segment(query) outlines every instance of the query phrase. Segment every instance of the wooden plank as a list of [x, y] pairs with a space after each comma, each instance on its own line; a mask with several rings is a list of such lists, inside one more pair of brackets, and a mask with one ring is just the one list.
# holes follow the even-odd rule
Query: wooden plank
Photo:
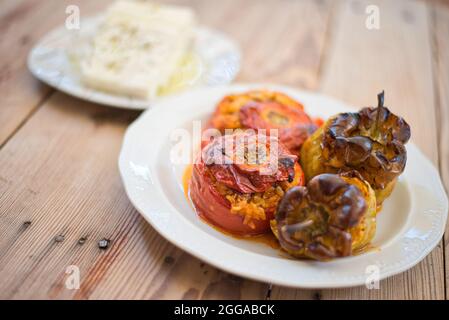
[[[108, 109], [82, 102], [57, 93], [42, 107], [4, 148], [0, 155], [1, 171], [0, 246], [0, 297], [5, 298], [87, 298], [92, 297], [151, 298], [224, 297], [265, 297], [265, 286], [254, 283], [246, 284], [244, 280], [224, 274], [215, 269], [205, 265], [172, 246], [155, 232], [134, 209], [127, 199], [118, 174], [116, 161], [124, 129], [139, 113]], [[66, 268], [70, 265], [78, 266], [81, 273], [81, 289], [74, 291], [65, 288]], [[104, 238], [112, 240], [107, 250], [98, 249], [98, 241]], [[19, 177], [13, 174], [20, 171], [24, 173]], [[29, 153], [32, 148], [37, 152], [33, 155]], [[45, 130], [39, 130], [45, 122]]]
[[[434, 67], [436, 77], [438, 109], [437, 108], [439, 152], [439, 158], [440, 170], [445, 187], [447, 192], [449, 192], [449, 147], [447, 142], [449, 139], [449, 41], [448, 37], [449, 31], [449, 6], [438, 6], [433, 9], [432, 15], [434, 19], [433, 29], [435, 50], [434, 50], [436, 57]], [[449, 284], [449, 226], [446, 226], [446, 231], [444, 239], [445, 248], [446, 292], [446, 299], [449, 294], [448, 282]]]
[[26, 61], [29, 50], [43, 35], [54, 27], [63, 24], [66, 18], [65, 8], [70, 4], [82, 6], [81, 16], [106, 5], [108, 1], [67, 0], [61, 1], [50, 0], [52, 1], [27, 0], [23, 1], [10, 1], [1, 5], [0, 32], [2, 39], [0, 43], [0, 94], [2, 101], [0, 108], [0, 146], [4, 144], [7, 140], [28, 117], [52, 92], [50, 88], [35, 80], [29, 72], [26, 66]]
[[[93, 298], [173, 298], [222, 298], [265, 299], [269, 285], [247, 280], [224, 273], [203, 263], [169, 244], [148, 225], [133, 208], [127, 199], [121, 183], [116, 164], [124, 130], [139, 113], [101, 107], [58, 93], [52, 95], [8, 142], [0, 152], [0, 298]], [[268, 81], [267, 77], [276, 65], [276, 59], [282, 59], [283, 67], [297, 70], [300, 74], [274, 76], [311, 87], [315, 82], [318, 74], [319, 56], [323, 46], [325, 30], [331, 1], [311, 2], [298, 2], [290, 0], [260, 2], [256, 0], [242, 2], [236, 1], [200, 1], [191, 3], [199, 13], [201, 21], [221, 29], [237, 39], [244, 53], [244, 63], [263, 60], [268, 61], [251, 72], [245, 66], [239, 79], [249, 81]], [[79, 290], [69, 290], [65, 287], [66, 269], [70, 264], [78, 266], [81, 273], [81, 286]], [[276, 51], [279, 39], [287, 43], [293, 43], [296, 50]], [[109, 248], [105, 250], [98, 249], [98, 241], [103, 238], [111, 240]], [[297, 51], [306, 52], [314, 48], [308, 55], [297, 56]], [[257, 43], [248, 40], [257, 33]], [[287, 32], [293, 27], [296, 32]], [[309, 40], [300, 39], [307, 35]], [[259, 33], [267, 33], [263, 38]], [[265, 23], [271, 17], [270, 24]]]
[[[328, 52], [328, 58], [324, 67], [321, 85], [321, 91], [358, 106], [365, 106], [376, 102], [376, 94], [384, 88], [386, 93], [386, 103], [393, 111], [405, 117], [412, 127], [412, 139], [434, 163], [438, 165], [438, 152], [435, 113], [435, 102], [432, 69], [431, 42], [429, 35], [429, 20], [426, 3], [414, 1], [385, 1], [377, 0], [361, 1], [340, 2], [340, 7], [334, 18], [335, 24], [332, 30], [331, 46]], [[382, 281], [379, 290], [368, 290], [364, 287], [334, 290], [296, 290], [274, 287], [271, 298], [344, 299], [444, 299], [444, 287], [443, 248], [440, 243], [425, 260], [407, 272]], [[377, 5], [380, 9], [380, 30], [368, 30], [365, 26], [366, 15], [365, 8], [369, 5]], [[447, 30], [441, 34], [447, 37]]]
[[308, 89], [314, 89], [318, 84], [318, 72], [323, 52], [328, 24], [334, 1], [300, 1], [282, 0], [270, 5], [266, 1], [253, 3], [245, 11], [245, 20], [252, 16], [263, 17], [266, 23], [253, 24], [248, 28], [241, 28], [238, 22], [239, 17], [234, 18], [236, 23], [230, 25], [230, 34], [241, 43], [243, 49], [242, 69], [238, 81], [270, 82], [302, 87]]
[[284, 0], [252, 1], [222, 1], [223, 9], [217, 8], [217, 3], [212, 1], [191, 2], [186, 0], [180, 3], [192, 5], [200, 16], [200, 23], [222, 30], [240, 45], [242, 54], [241, 70], [236, 81], [249, 82], [272, 82], [309, 88], [315, 88], [318, 83], [317, 72], [319, 68], [327, 27], [328, 19], [334, 2], [329, 0], [317, 1], [310, 0], [304, 1]]

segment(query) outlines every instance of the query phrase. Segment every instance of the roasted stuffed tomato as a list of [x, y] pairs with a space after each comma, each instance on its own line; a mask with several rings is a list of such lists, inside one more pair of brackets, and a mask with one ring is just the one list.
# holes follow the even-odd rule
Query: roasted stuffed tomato
[[282, 93], [263, 90], [258, 91], [250, 91], [245, 93], [226, 96], [218, 105], [210, 121], [209, 125], [223, 132], [227, 129], [266, 129], [268, 135], [271, 129], [278, 129], [278, 135], [284, 146], [297, 155], [302, 144], [317, 128], [317, 122], [312, 120], [304, 111], [303, 105], [293, 99]]
[[271, 223], [273, 232], [279, 240], [282, 248], [294, 257], [321, 260], [328, 260], [334, 258], [348, 256], [357, 250], [364, 248], [374, 236], [376, 228], [376, 200], [374, 192], [370, 186], [356, 171], [339, 174], [322, 174], [315, 177], [308, 182], [307, 187], [294, 187], [287, 191], [278, 206], [275, 219]]
[[402, 173], [405, 167], [407, 155], [405, 145], [410, 137], [410, 128], [404, 119], [390, 112], [384, 105], [384, 96], [383, 91], [378, 97], [378, 108], [366, 107], [355, 113], [341, 113], [331, 118], [310, 137], [306, 141], [301, 150], [300, 161], [307, 180], [321, 173], [338, 173], [353, 170], [357, 170], [376, 192], [378, 206], [391, 194], [398, 176]]
[[294, 186], [303, 185], [304, 181], [303, 173], [297, 160], [297, 156], [294, 155], [278, 142], [278, 138], [261, 135], [242, 133], [231, 134], [216, 138], [204, 147], [193, 168], [192, 176], [189, 187], [190, 197], [198, 214], [205, 220], [227, 232], [242, 236], [262, 234], [270, 231], [270, 220], [273, 219], [277, 204], [286, 191]]

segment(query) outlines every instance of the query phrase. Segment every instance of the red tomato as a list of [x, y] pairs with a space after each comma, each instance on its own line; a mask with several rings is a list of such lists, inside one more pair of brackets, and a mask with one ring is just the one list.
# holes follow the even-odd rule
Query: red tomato
[[240, 109], [240, 120], [243, 126], [247, 128], [272, 130], [270, 129], [279, 129], [278, 133], [281, 143], [295, 154], [299, 154], [299, 149], [308, 137], [315, 131], [317, 127], [314, 122], [303, 110], [295, 109], [277, 102], [251, 102]]
[[220, 194], [213, 185], [211, 179], [205, 172], [205, 164], [199, 164], [194, 166], [192, 178], [190, 186], [190, 196], [197, 212], [200, 216], [208, 222], [230, 233], [243, 236], [248, 235], [255, 235], [265, 233], [270, 230], [269, 221], [274, 218], [274, 208], [271, 212], [266, 212], [267, 216], [267, 220], [254, 220], [254, 227], [243, 223], [243, 216], [231, 212], [231, 207], [229, 201]]
[[[269, 188], [278, 181], [289, 181], [292, 177], [298, 185], [304, 185], [304, 175], [299, 164], [294, 160], [296, 157], [292, 155], [282, 146], [280, 153], [285, 161], [273, 176], [265, 175], [258, 176], [252, 167], [248, 171], [246, 167], [238, 168], [242, 165], [220, 165], [214, 164], [207, 166], [202, 158], [193, 166], [193, 170], [189, 188], [190, 192], [190, 197], [194, 205], [197, 212], [203, 219], [227, 232], [237, 235], [244, 236], [262, 234], [270, 231], [270, 222], [274, 217], [276, 206], [265, 210], [265, 220], [252, 219], [250, 223], [245, 223], [242, 215], [237, 213], [231, 212], [231, 204], [221, 192], [217, 189], [220, 185], [227, 188], [238, 194], [244, 193], [248, 194], [256, 192], [263, 192]], [[222, 139], [233, 139], [229, 135]]]

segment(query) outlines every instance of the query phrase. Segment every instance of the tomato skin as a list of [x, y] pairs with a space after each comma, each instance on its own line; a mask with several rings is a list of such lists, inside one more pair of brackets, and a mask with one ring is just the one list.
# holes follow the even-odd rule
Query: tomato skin
[[210, 121], [211, 126], [220, 130], [242, 128], [239, 117], [239, 112], [242, 107], [249, 103], [256, 102], [262, 103], [269, 102], [275, 102], [296, 110], [303, 111], [304, 109], [303, 105], [285, 94], [278, 92], [266, 90], [253, 90], [246, 92], [233, 94], [226, 96], [219, 102], [215, 111]]
[[[280, 186], [284, 190], [295, 185], [304, 184], [304, 174], [298, 162], [298, 157], [290, 152], [276, 137], [267, 136], [263, 137], [252, 133], [237, 133], [232, 135], [225, 135], [215, 139], [202, 148], [193, 167], [191, 180], [189, 185], [190, 197], [199, 216], [224, 231], [241, 236], [248, 236], [266, 233], [270, 231], [270, 222], [274, 217], [277, 204], [282, 195], [278, 190], [276, 195], [274, 187]], [[263, 144], [265, 152], [269, 152], [270, 156], [259, 162], [248, 162], [251, 157], [249, 146], [256, 146], [260, 148], [259, 144]], [[263, 209], [254, 209], [254, 201], [263, 197], [268, 190], [272, 190], [266, 199], [261, 204]], [[274, 159], [277, 163], [277, 168], [271, 167], [269, 161], [273, 142], [277, 155]], [[246, 152], [242, 158], [238, 158], [239, 149]], [[258, 198], [254, 197], [257, 193]]]
[[[295, 109], [277, 102], [250, 102], [241, 108], [239, 112], [241, 124], [245, 127], [255, 129], [276, 129], [289, 128], [297, 124], [312, 124], [312, 120], [310, 118], [303, 110]], [[277, 115], [278, 119], [282, 119], [282, 122], [276, 122], [276, 120], [270, 118], [270, 115]]]
[[199, 163], [194, 165], [190, 187], [190, 196], [197, 212], [203, 219], [227, 232], [237, 235], [245, 236], [262, 234], [268, 232], [270, 229], [269, 221], [274, 218], [274, 209], [270, 212], [266, 212], [267, 216], [267, 220], [254, 220], [254, 229], [248, 225], [243, 223], [243, 216], [231, 212], [231, 207], [229, 202], [214, 187], [210, 178], [206, 172], [205, 163]]
[[[209, 223], [229, 233], [240, 236], [251, 236], [258, 235], [270, 232], [270, 222], [274, 217], [275, 208], [265, 211], [266, 216], [266, 220], [252, 220], [253, 225], [244, 224], [244, 220], [243, 216], [231, 212], [231, 206], [228, 200], [218, 192], [219, 191], [215, 188], [209, 175], [206, 171], [206, 165], [201, 162], [194, 165], [192, 176], [189, 187], [190, 193], [190, 197], [194, 205], [198, 215]], [[297, 163], [294, 170], [301, 175], [297, 179], [299, 185], [304, 185], [304, 174]]]
[[239, 112], [240, 121], [244, 128], [257, 129], [255, 130], [263, 129], [267, 130], [271, 135], [271, 130], [278, 129], [278, 135], [282, 144], [292, 152], [297, 155], [302, 145], [307, 139], [317, 128], [315, 121], [310, 118], [304, 110], [297, 109], [275, 102], [250, 102], [241, 108]]

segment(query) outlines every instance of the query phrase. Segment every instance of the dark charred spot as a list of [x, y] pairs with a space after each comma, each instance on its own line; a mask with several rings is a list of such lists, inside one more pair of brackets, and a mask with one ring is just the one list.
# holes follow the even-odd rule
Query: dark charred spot
[[343, 187], [347, 186], [343, 179], [337, 175], [331, 174], [322, 174], [311, 180], [308, 184], [309, 189], [313, 192], [318, 193], [322, 193], [327, 196], [334, 195], [339, 190]]
[[384, 106], [384, 92], [378, 94], [378, 107], [365, 107], [357, 113], [341, 113], [330, 120], [323, 134], [322, 143], [325, 164], [342, 171], [358, 170], [367, 181], [376, 189], [381, 189], [396, 178], [405, 169], [406, 159], [406, 150], [404, 145], [410, 138], [410, 127], [403, 118], [397, 116]]
[[291, 158], [281, 158], [280, 160], [279, 158], [279, 163], [285, 167], [287, 168], [294, 167], [295, 161]]

